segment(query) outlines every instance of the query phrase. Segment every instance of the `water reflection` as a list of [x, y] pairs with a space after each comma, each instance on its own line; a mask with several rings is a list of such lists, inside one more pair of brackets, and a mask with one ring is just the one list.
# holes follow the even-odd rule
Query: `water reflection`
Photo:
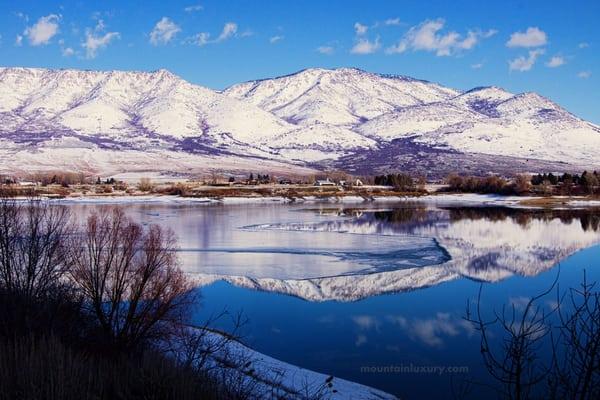
[[[413, 206], [387, 209], [338, 208], [311, 210], [303, 210], [308, 214], [326, 216], [328, 220], [315, 222], [281, 222], [246, 225], [242, 229], [255, 232], [282, 232], [300, 235], [317, 234], [308, 245], [318, 250], [320, 238], [332, 234], [339, 235], [334, 243], [340, 244], [352, 237], [350, 247], [358, 246], [353, 252], [348, 249], [328, 254], [341, 260], [369, 264], [371, 268], [349, 268], [343, 274], [297, 279], [220, 274], [197, 275], [198, 283], [205, 284], [222, 279], [239, 286], [288, 294], [314, 301], [333, 300], [349, 301], [384, 293], [406, 291], [430, 286], [463, 276], [481, 281], [497, 281], [513, 275], [532, 276], [548, 269], [570, 254], [599, 242], [600, 209], [545, 210], [515, 209], [500, 207], [467, 207], [433, 208]], [[437, 246], [419, 247], [427, 243], [424, 239], [432, 239]], [[405, 248], [398, 253], [392, 248], [402, 242]]]
[[[570, 254], [600, 242], [600, 209], [567, 209], [563, 210], [521, 209], [501, 207], [437, 207], [404, 203], [380, 208], [375, 205], [356, 207], [261, 205], [218, 206], [159, 204], [129, 204], [125, 210], [134, 218], [144, 223], [158, 223], [172, 228], [178, 236], [181, 250], [180, 255], [185, 270], [200, 285], [208, 285], [220, 279], [241, 287], [287, 294], [312, 301], [336, 300], [351, 301], [385, 293], [410, 291], [465, 277], [475, 280], [495, 282], [514, 275], [533, 276], [547, 270]], [[89, 211], [90, 206], [73, 206], [83, 214]]]

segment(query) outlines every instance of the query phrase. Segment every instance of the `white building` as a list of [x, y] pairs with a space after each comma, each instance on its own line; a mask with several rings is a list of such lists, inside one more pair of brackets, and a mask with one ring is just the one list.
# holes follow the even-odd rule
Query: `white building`
[[330, 181], [328, 177], [326, 180], [317, 180], [314, 185], [317, 186], [336, 186], [335, 182]]

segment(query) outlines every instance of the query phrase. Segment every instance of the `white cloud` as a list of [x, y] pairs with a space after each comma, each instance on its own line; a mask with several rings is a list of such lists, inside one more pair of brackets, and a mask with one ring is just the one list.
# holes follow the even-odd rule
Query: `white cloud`
[[587, 48], [589, 47], [589, 43], [585, 42], [582, 42], [578, 44], [578, 48], [583, 49], [583, 48]]
[[317, 47], [316, 51], [322, 54], [328, 55], [332, 55], [333, 54], [335, 50], [334, 47], [330, 46], [321, 46]]
[[472, 64], [471, 67], [473, 69], [480, 69], [482, 68], [484, 64], [482, 63], [475, 63], [477, 64]]
[[227, 22], [224, 26], [222, 31], [218, 38], [217, 37], [216, 42], [220, 42], [228, 39], [236, 34], [238, 27], [236, 23], [231, 22]]
[[25, 22], [29, 22], [29, 16], [26, 14], [22, 12], [15, 12], [15, 15], [19, 18], [25, 21]]
[[489, 38], [497, 34], [498, 32], [498, 30], [494, 29], [490, 29], [487, 31], [482, 33], [482, 37], [485, 38]]
[[553, 56], [546, 64], [547, 67], [554, 68], [561, 66], [565, 64], [566, 64], [566, 60], [561, 56]]
[[521, 296], [518, 296], [514, 297], [509, 297], [508, 302], [511, 306], [515, 308], [515, 310], [522, 311], [524, 311], [530, 302], [531, 299], [529, 297]]
[[543, 49], [537, 49], [535, 50], [530, 50], [527, 57], [521, 56], [515, 59], [509, 61], [509, 70], [512, 71], [514, 70], [522, 72], [531, 70], [531, 69], [537, 60], [539, 56], [543, 55], [546, 51]]
[[379, 50], [381, 46], [379, 37], [373, 42], [367, 39], [359, 39], [355, 44], [350, 51], [351, 54], [356, 54], [363, 55], [375, 53]]
[[22, 46], [23, 36], [21, 35], [17, 35], [15, 39], [15, 46]]
[[86, 29], [86, 39], [82, 46], [86, 51], [86, 58], [91, 59], [96, 57], [98, 50], [102, 49], [108, 46], [109, 43], [115, 39], [120, 38], [120, 32], [107, 32], [103, 34], [101, 33], [104, 31], [105, 27], [103, 20], [99, 20], [96, 26], [93, 30], [91, 28]]
[[[238, 28], [237, 24], [232, 22], [227, 22], [224, 26], [219, 36], [215, 39], [211, 41], [211, 34], [207, 32], [201, 32], [186, 39], [186, 42], [194, 44], [200, 46], [204, 46], [208, 44], [222, 42], [236, 35]], [[241, 36], [250, 36], [254, 33], [250, 31], [245, 31]]]
[[577, 76], [582, 79], [586, 79], [590, 78], [592, 74], [591, 73], [590, 71], [582, 71], [578, 73]]
[[384, 25], [389, 26], [395, 26], [400, 25], [401, 22], [399, 18], [391, 18], [384, 21]]
[[52, 37], [53, 37], [58, 33], [60, 16], [55, 14], [51, 14], [39, 18], [35, 24], [26, 28], [23, 34], [29, 41], [32, 46], [44, 45], [48, 44]]
[[357, 21], [354, 25], [354, 27], [356, 35], [363, 35], [367, 33], [368, 29], [368, 27], [358, 22]]
[[527, 48], [534, 47], [539, 47], [545, 45], [547, 42], [547, 36], [545, 32], [541, 30], [537, 27], [530, 27], [524, 32], [516, 32], [511, 35], [509, 41], [505, 43], [507, 47], [523, 47]]
[[75, 52], [73, 48], [69, 47], [65, 47], [65, 41], [62, 39], [58, 41], [61, 50], [61, 54], [65, 57], [69, 57], [75, 54]]
[[199, 46], [203, 46], [209, 43], [210, 43], [210, 33], [206, 32], [202, 32], [192, 36], [189, 40], [190, 42]]
[[150, 34], [150, 43], [155, 46], [162, 44], [166, 44], [172, 40], [181, 30], [181, 28], [171, 20], [167, 17], [162, 17], [156, 24]]
[[278, 42], [284, 39], [284, 36], [280, 35], [278, 35], [271, 37], [269, 40], [270, 43], [273, 44]]
[[251, 30], [247, 30], [243, 32], [240, 35], [240, 37], [244, 38], [245, 37], [249, 37], [254, 35], [254, 32]]
[[387, 316], [388, 321], [398, 326], [404, 330], [412, 340], [419, 341], [431, 347], [443, 347], [445, 337], [454, 337], [464, 332], [468, 334], [472, 333], [472, 328], [468, 322], [454, 317], [447, 313], [437, 313], [434, 318], [417, 318], [412, 320], [408, 320], [401, 316]]
[[359, 347], [364, 344], [368, 342], [367, 336], [363, 334], [358, 334], [355, 343], [356, 348], [357, 347]]
[[440, 32], [444, 27], [445, 21], [440, 18], [435, 20], [427, 20], [420, 24], [409, 29], [409, 30], [397, 44], [386, 49], [386, 53], [391, 54], [395, 54], [402, 53], [408, 50], [434, 52], [438, 56], [449, 56], [461, 51], [472, 49], [483, 38], [489, 38], [498, 32], [495, 30], [490, 30], [483, 32], [476, 30], [469, 30], [465, 38], [457, 32], [451, 31], [442, 35]]
[[197, 5], [191, 5], [184, 8], [184, 11], [188, 13], [197, 12], [197, 11], [201, 11], [203, 10], [203, 6], [199, 4], [195, 4]]
[[75, 52], [73, 48], [69, 47], [67, 47], [62, 49], [61, 48], [61, 52], [63, 56], [68, 57], [73, 56]]
[[367, 315], [358, 315], [351, 318], [354, 323], [362, 330], [369, 330], [374, 329], [379, 330], [380, 324], [379, 320], [375, 317]]

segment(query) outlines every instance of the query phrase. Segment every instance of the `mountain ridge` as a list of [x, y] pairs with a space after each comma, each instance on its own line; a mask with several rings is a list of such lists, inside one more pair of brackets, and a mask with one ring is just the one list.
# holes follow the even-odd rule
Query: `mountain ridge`
[[[402, 155], [413, 146], [419, 147], [424, 162], [433, 154], [439, 159], [440, 149], [467, 156], [476, 170], [476, 154], [501, 158], [524, 160], [534, 172], [538, 166], [575, 169], [599, 165], [594, 149], [600, 148], [600, 128], [576, 116], [550, 100], [533, 92], [514, 94], [496, 86], [482, 86], [462, 91], [427, 81], [400, 75], [376, 74], [356, 68], [309, 68], [279, 77], [242, 82], [219, 91], [193, 84], [165, 69], [150, 72], [0, 67], [0, 171], [21, 170], [26, 171], [71, 168], [78, 163], [77, 148], [88, 155], [86, 170], [98, 174], [129, 172], [124, 169], [190, 174], [217, 171], [236, 173], [250, 169], [259, 160], [280, 173], [313, 173], [332, 167], [346, 169], [341, 161], [369, 152], [365, 165], [352, 167], [372, 173], [407, 169], [418, 160]], [[477, 173], [501, 172], [485, 162]], [[447, 166], [441, 165], [431, 171], [432, 175], [447, 173]], [[107, 166], [109, 158], [123, 160], [122, 165]], [[169, 160], [172, 165], [157, 165], [159, 159]], [[399, 157], [389, 157], [393, 148]], [[384, 158], [392, 160], [386, 165], [380, 162]]]

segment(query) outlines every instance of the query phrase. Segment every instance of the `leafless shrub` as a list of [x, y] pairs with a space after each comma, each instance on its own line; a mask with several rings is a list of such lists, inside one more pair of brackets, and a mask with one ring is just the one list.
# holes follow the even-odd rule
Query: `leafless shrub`
[[0, 198], [0, 288], [34, 299], [43, 295], [60, 284], [67, 267], [64, 257], [63, 242], [66, 236], [71, 232], [70, 215], [69, 210], [64, 207], [50, 205], [46, 203], [33, 200], [21, 201], [9, 198]]
[[154, 224], [145, 230], [141, 225], [130, 220], [119, 207], [101, 210], [90, 215], [80, 234], [73, 236], [71, 243], [67, 246], [71, 277], [89, 303], [90, 310], [96, 317], [104, 333], [114, 345], [120, 348], [134, 348], [143, 343], [163, 338], [169, 335], [173, 325], [184, 323], [189, 314], [189, 306], [193, 301], [190, 285], [179, 268], [175, 252], [175, 240], [172, 233]]
[[160, 193], [171, 195], [184, 196], [189, 195], [191, 192], [191, 185], [179, 182], [178, 182], [160, 190]]
[[[571, 288], [565, 293], [561, 294], [558, 289], [556, 280], [548, 290], [530, 299], [522, 311], [517, 311], [514, 305], [509, 309], [505, 307], [488, 320], [484, 319], [481, 309], [481, 288], [478, 295], [476, 309], [473, 314], [468, 306], [465, 318], [479, 331], [481, 339], [481, 353], [486, 367], [493, 380], [501, 398], [522, 400], [534, 398], [557, 399], [596, 399], [600, 397], [600, 293], [595, 288], [595, 283], [588, 283], [585, 274], [580, 288]], [[549, 294], [557, 286], [557, 302], [546, 312], [541, 300]], [[500, 333], [491, 330], [495, 327], [500, 327]]]
[[144, 177], [142, 178], [141, 178], [138, 184], [138, 189], [143, 192], [150, 192], [154, 189], [154, 185], [151, 180], [150, 178]]
[[[481, 339], [480, 343], [483, 360], [488, 372], [499, 384], [498, 390], [502, 398], [519, 400], [531, 398], [534, 387], [544, 380], [547, 375], [547, 369], [539, 360], [539, 349], [541, 342], [550, 332], [546, 324], [547, 320], [547, 315], [544, 309], [537, 304], [538, 300], [547, 295], [554, 286], [551, 289], [529, 300], [523, 311], [519, 313], [514, 304], [509, 307], [503, 306], [500, 312], [494, 310], [493, 317], [488, 320], [484, 319], [481, 309], [481, 301], [482, 285], [479, 291], [475, 316], [472, 312], [468, 303], [465, 319], [473, 324], [474, 328], [480, 333]], [[497, 347], [490, 334], [492, 327], [500, 327], [502, 339], [501, 344]]]
[[531, 176], [530, 176], [526, 174], [519, 174], [514, 178], [513, 185], [513, 189], [516, 194], [521, 195], [529, 193], [531, 190]]
[[558, 310], [559, 316], [558, 332], [553, 350], [555, 362], [549, 379], [550, 387], [549, 393], [553, 398], [564, 399], [595, 399], [600, 398], [600, 293], [596, 288], [596, 283], [588, 283], [585, 272], [580, 288], [570, 288]]

